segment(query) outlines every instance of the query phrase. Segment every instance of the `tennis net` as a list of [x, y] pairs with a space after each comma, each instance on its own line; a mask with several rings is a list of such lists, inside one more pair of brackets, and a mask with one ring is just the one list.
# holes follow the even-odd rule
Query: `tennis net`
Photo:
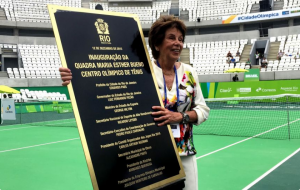
[[[207, 121], [198, 126], [194, 126], [193, 131], [194, 135], [217, 135], [226, 136], [249, 137], [265, 138], [272, 139], [300, 139], [300, 95], [280, 95], [264, 97], [223, 98], [215, 99], [206, 99], [206, 103], [211, 109], [209, 117]], [[61, 127], [77, 127], [74, 116], [72, 107], [70, 101], [41, 101], [37, 102], [30, 102], [16, 103], [16, 120], [5, 120], [2, 125], [9, 125], [22, 124], [38, 126]]]
[[22, 124], [38, 126], [61, 127], [77, 127], [74, 116], [72, 106], [70, 101], [38, 101], [36, 102], [25, 102], [15, 103], [16, 113], [16, 120], [4, 120], [2, 125], [15, 125]]
[[198, 126], [194, 126], [193, 131], [194, 135], [215, 135], [228, 136], [251, 137], [274, 139], [300, 139], [300, 95], [296, 95], [284, 94], [286, 95], [281, 95], [262, 97], [248, 97], [234, 98], [206, 99], [206, 103], [211, 109], [209, 117], [207, 121]]

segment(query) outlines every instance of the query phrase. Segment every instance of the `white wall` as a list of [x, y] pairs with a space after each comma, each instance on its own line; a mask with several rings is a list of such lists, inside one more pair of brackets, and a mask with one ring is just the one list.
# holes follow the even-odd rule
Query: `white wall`
[[56, 45], [56, 42], [54, 37], [19, 37], [19, 39], [18, 43], [21, 44], [38, 45]]
[[[203, 42], [220, 41], [235, 40], [248, 39], [250, 43], [250, 39], [256, 38], [257, 40], [259, 37], [259, 31], [257, 30], [254, 31], [246, 31], [242, 32], [224, 33], [216, 34], [198, 35], [186, 36], [185, 41], [185, 43]], [[145, 38], [146, 44], [148, 44], [148, 37]]]
[[269, 36], [272, 37], [283, 36], [284, 34], [284, 36], [296, 34], [300, 34], [300, 26], [291, 26], [293, 27], [289, 27], [279, 28], [269, 29]]
[[186, 36], [186, 43], [201, 42], [220, 41], [235, 40], [246, 39], [259, 38], [259, 31], [245, 31], [243, 32], [224, 33], [216, 34], [197, 35], [190, 36]]

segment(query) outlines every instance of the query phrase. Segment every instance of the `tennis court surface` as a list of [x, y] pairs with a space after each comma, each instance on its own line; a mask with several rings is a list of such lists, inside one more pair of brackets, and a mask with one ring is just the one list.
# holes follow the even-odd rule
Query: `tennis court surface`
[[[224, 189], [232, 190], [237, 189], [300, 189], [300, 140], [299, 136], [300, 126], [300, 120], [299, 103], [274, 103], [240, 102], [226, 102], [215, 106], [209, 103], [212, 110], [209, 120], [201, 125], [194, 128], [194, 142], [198, 152], [197, 156], [199, 189], [211, 190]], [[0, 190], [49, 190], [70, 189], [91, 190], [92, 186], [89, 175], [75, 120], [70, 113], [63, 113], [56, 119], [56, 114], [34, 113], [19, 115], [17, 121], [31, 121], [27, 123], [9, 123], [9, 125], [0, 125]], [[40, 114], [38, 122], [31, 122]]]

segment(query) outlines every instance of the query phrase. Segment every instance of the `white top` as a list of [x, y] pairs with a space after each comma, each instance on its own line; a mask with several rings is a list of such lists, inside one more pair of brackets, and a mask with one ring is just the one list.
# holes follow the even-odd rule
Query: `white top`
[[[191, 110], [195, 110], [197, 114], [198, 118], [198, 122], [194, 124], [198, 125], [207, 119], [209, 114], [209, 109], [207, 106], [203, 97], [202, 90], [201, 90], [197, 74], [196, 73], [193, 68], [189, 65], [182, 62], [180, 66], [177, 70], [178, 80], [179, 85], [185, 86], [187, 85], [183, 83], [185, 83], [187, 79], [183, 79], [183, 75], [187, 72], [191, 72], [192, 75], [197, 84], [194, 89], [188, 89], [192, 87], [188, 86], [187, 87], [187, 91], [191, 91], [190, 92], [194, 90], [195, 94], [195, 104], [196, 106]], [[164, 81], [163, 76], [162, 69], [159, 67], [154, 63], [153, 64], [152, 62], [154, 71], [162, 98], [164, 101]], [[167, 90], [167, 97], [171, 104], [172, 103], [176, 103], [176, 98], [177, 94], [176, 87], [176, 80], [174, 77], [173, 85], [171, 91]], [[180, 96], [179, 100], [183, 102], [186, 97], [186, 94], [181, 90], [179, 88], [179, 96]]]
[[[196, 73], [191, 66], [181, 63], [180, 67], [177, 69], [178, 83], [178, 87], [176, 87], [176, 80], [175, 75], [171, 91], [167, 90], [167, 103], [165, 107], [172, 111], [184, 112], [193, 110], [196, 112], [198, 120], [195, 124], [198, 125], [203, 122], [208, 118], [210, 108], [209, 110], [204, 100], [201, 89], [199, 84], [198, 77]], [[180, 123], [179, 126], [180, 133], [180, 137], [174, 139], [180, 156], [186, 156], [195, 155], [196, 152], [193, 141], [193, 126], [191, 122], [186, 124]], [[152, 63], [157, 82], [162, 99], [164, 104], [165, 101], [164, 84], [162, 69], [154, 63]], [[177, 88], [179, 92], [179, 106], [177, 106]]]

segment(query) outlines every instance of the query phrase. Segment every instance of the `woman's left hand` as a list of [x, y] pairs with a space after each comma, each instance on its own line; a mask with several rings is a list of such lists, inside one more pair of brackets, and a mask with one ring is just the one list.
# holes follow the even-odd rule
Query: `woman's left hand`
[[159, 121], [163, 121], [157, 125], [159, 126], [162, 126], [167, 124], [176, 123], [180, 123], [182, 120], [182, 114], [178, 112], [174, 112], [170, 111], [167, 109], [160, 106], [153, 106], [152, 109], [157, 111], [155, 112], [154, 113], [153, 111], [152, 116], [161, 116], [153, 119], [155, 120], [153, 121], [161, 122]]

